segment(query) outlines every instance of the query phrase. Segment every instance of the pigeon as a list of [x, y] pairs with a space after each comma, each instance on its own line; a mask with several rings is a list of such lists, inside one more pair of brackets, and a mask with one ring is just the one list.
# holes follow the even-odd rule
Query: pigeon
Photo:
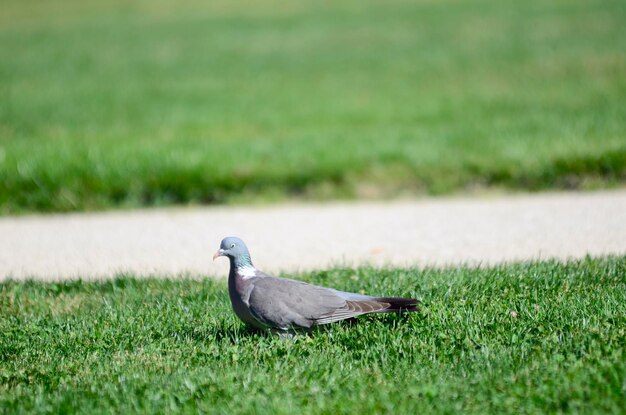
[[240, 320], [253, 329], [268, 329], [279, 333], [295, 329], [307, 330], [317, 326], [353, 318], [363, 314], [395, 312], [417, 312], [419, 301], [413, 298], [385, 297], [377, 297], [341, 291], [335, 289], [322, 287], [291, 279], [273, 277], [258, 270], [253, 266], [249, 252], [243, 241], [236, 237], [226, 237], [221, 242], [219, 250], [213, 255], [213, 259], [224, 256], [230, 260], [230, 267], [228, 283], [229, 294], [233, 310]]

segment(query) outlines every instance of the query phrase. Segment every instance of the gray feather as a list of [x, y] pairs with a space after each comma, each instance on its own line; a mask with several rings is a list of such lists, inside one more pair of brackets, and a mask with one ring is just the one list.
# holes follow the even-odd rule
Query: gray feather
[[331, 290], [293, 280], [265, 276], [254, 280], [249, 302], [250, 309], [253, 315], [266, 324], [282, 329], [296, 326], [308, 328], [316, 324], [317, 320], [334, 312], [346, 306], [346, 300], [337, 295]]

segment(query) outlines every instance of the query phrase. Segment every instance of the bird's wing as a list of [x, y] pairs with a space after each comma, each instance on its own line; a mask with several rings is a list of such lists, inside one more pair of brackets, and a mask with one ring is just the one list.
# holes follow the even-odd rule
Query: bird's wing
[[315, 324], [318, 325], [326, 324], [354, 317], [364, 314], [383, 311], [389, 308], [390, 304], [376, 301], [364, 301], [346, 300], [344, 307], [336, 309], [329, 313], [320, 316], [315, 320]]
[[277, 278], [263, 275], [263, 278], [255, 278], [249, 299], [250, 312], [261, 321], [274, 327], [284, 329], [294, 326], [306, 328], [316, 325], [325, 324], [346, 319], [367, 313], [384, 310], [389, 307], [388, 303], [372, 301], [349, 300], [339, 294], [334, 290], [288, 279]]

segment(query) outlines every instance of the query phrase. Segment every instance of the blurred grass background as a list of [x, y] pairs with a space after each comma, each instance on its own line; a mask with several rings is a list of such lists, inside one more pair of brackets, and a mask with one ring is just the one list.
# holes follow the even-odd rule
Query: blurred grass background
[[285, 2], [267, 0], [230, 2], [4, 0], [0, 17], [0, 212], [65, 211], [182, 203], [216, 203], [287, 198], [386, 197], [402, 194], [435, 194], [492, 189], [596, 188], [626, 183], [626, 3], [622, 0], [497, 0]]

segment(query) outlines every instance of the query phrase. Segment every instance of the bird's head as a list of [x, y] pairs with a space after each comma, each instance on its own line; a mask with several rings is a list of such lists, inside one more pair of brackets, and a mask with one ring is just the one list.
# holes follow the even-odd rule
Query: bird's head
[[220, 247], [213, 256], [213, 260], [221, 256], [225, 256], [232, 260], [236, 261], [241, 260], [245, 261], [250, 262], [250, 256], [247, 247], [241, 239], [237, 237], [225, 237], [221, 242]]

